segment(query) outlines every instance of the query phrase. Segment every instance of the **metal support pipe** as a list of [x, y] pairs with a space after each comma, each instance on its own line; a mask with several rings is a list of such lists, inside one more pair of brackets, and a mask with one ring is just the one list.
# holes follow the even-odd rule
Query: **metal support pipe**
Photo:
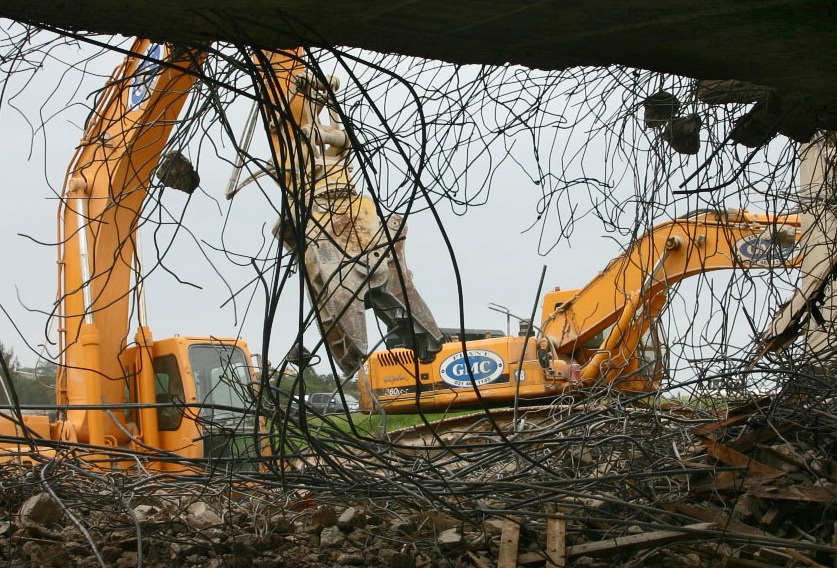
[[[76, 197], [76, 204], [77, 227], [79, 244], [79, 258], [82, 280], [81, 284], [83, 297], [84, 311], [84, 323], [93, 325], [91, 281], [87, 235], [86, 230], [87, 216], [86, 199], [82, 197]], [[71, 189], [75, 189], [72, 187], [75, 180], [71, 180]]]

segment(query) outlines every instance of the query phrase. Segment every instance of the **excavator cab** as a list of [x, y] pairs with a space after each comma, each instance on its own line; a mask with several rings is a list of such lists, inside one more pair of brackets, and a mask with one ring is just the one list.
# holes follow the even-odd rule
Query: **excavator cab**
[[[137, 413], [133, 424], [139, 424], [140, 437], [155, 427], [159, 436], [155, 445], [164, 451], [193, 459], [206, 459], [209, 467], [223, 467], [235, 461], [236, 467], [256, 468], [253, 458], [259, 455], [255, 434], [258, 418], [254, 408], [256, 380], [247, 345], [240, 340], [176, 336], [178, 337], [154, 341], [152, 358], [155, 404], [154, 415]], [[139, 382], [146, 380], [140, 372], [136, 377], [136, 393], [142, 392]], [[131, 394], [133, 400], [141, 400], [137, 394]], [[163, 463], [161, 469], [168, 469], [167, 464]]]

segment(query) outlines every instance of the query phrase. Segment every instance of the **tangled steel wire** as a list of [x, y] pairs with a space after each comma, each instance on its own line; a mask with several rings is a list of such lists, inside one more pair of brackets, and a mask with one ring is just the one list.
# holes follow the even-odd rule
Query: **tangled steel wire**
[[[284, 386], [304, 378], [305, 365], [291, 376], [287, 359], [277, 366], [263, 365], [261, 384], [248, 408], [216, 406], [216, 412], [236, 411], [248, 432], [231, 436], [221, 423], [205, 419], [206, 444], [218, 450], [203, 459], [33, 441], [30, 431], [4, 440], [18, 459], [2, 463], [0, 477], [9, 519], [30, 496], [47, 491], [103, 565], [105, 525], [118, 518], [120, 538], [136, 541], [140, 560], [148, 518], [138, 519], [138, 507], [154, 503], [158, 509], [183, 514], [197, 501], [208, 501], [225, 514], [250, 516], [254, 532], [271, 532], [256, 520], [264, 509], [292, 511], [310, 501], [337, 506], [359, 502], [383, 516], [424, 509], [442, 510], [463, 524], [478, 527], [491, 517], [568, 520], [570, 541], [580, 543], [686, 524], [697, 514], [683, 504], [718, 509], [711, 526], [691, 529], [704, 542], [740, 547], [777, 546], [804, 550], [813, 557], [833, 553], [834, 511], [810, 496], [797, 501], [816, 510], [816, 520], [783, 512], [786, 523], [780, 532], [753, 510], [735, 519], [761, 532], [746, 532], [729, 513], [747, 493], [771, 508], [766, 486], [777, 494], [794, 483], [831, 492], [837, 479], [835, 464], [837, 401], [824, 352], [813, 354], [798, 342], [779, 355], [763, 353], [754, 340], [798, 281], [798, 273], [743, 273], [724, 281], [703, 276], [672, 290], [665, 325], [669, 375], [659, 392], [631, 397], [598, 386], [521, 411], [515, 420], [480, 413], [418, 430], [396, 430], [383, 415], [320, 415], [282, 396]], [[797, 145], [782, 137], [749, 150], [728, 142], [729, 124], [746, 110], [746, 104], [710, 106], [696, 99], [694, 80], [617, 67], [538, 72], [515, 67], [469, 67], [333, 48], [303, 49], [300, 62], [313, 77], [340, 76], [343, 88], [328, 93], [352, 142], [355, 192], [374, 200], [378, 215], [431, 216], [444, 236], [443, 210], [462, 217], [494, 197], [498, 178], [516, 177], [522, 190], [539, 195], [529, 228], [539, 233], [539, 252], [546, 254], [572, 237], [578, 223], [593, 220], [600, 231], [627, 243], [657, 222], [699, 208], [751, 207], [779, 214], [799, 210]], [[224, 45], [189, 46], [205, 54], [188, 106], [179, 118], [167, 148], [192, 156], [199, 172], [220, 165], [246, 172], [262, 228], [253, 239], [241, 241], [235, 201], [211, 244], [183, 219], [193, 199], [220, 208], [213, 196], [199, 192], [181, 205], [169, 204], [163, 184], [152, 185], [140, 223], [153, 238], [153, 260], [144, 269], [170, 272], [182, 283], [194, 280], [169, 262], [169, 251], [179, 239], [192, 240], [225, 284], [228, 302], [242, 310], [241, 320], [259, 319], [263, 353], [312, 335], [318, 316], [305, 302], [305, 270], [296, 251], [267, 235], [268, 213], [304, 239], [303, 217], [289, 214], [286, 182], [277, 171], [278, 156], [268, 148], [269, 125], [253, 140], [237, 134], [243, 103], [263, 105], [266, 83], [248, 48]], [[10, 23], [2, 40], [0, 114], [18, 108], [40, 69], [63, 59], [64, 73], [83, 72], [113, 39], [50, 32]], [[642, 102], [663, 89], [685, 102], [681, 110], [701, 117], [701, 148], [687, 155], [673, 152], [663, 135], [641, 121]], [[770, 453], [783, 455], [768, 486], [749, 467]], [[180, 475], [162, 475], [148, 467], [148, 460], [182, 463]], [[320, 339], [307, 347], [330, 363], [331, 377], [342, 377]], [[115, 461], [135, 464], [126, 472], [104, 472], [95, 465]], [[20, 405], [10, 400], [2, 415], [21, 426]], [[284, 298], [296, 293], [296, 312], [277, 308]], [[66, 46], [85, 45], [82, 56], [66, 56]], [[177, 400], [176, 410], [189, 414], [189, 405]], [[469, 291], [455, 288], [449, 295], [461, 298]], [[114, 414], [134, 408], [113, 404]], [[276, 339], [279, 327], [292, 331]], [[54, 453], [35, 451], [46, 444]]]

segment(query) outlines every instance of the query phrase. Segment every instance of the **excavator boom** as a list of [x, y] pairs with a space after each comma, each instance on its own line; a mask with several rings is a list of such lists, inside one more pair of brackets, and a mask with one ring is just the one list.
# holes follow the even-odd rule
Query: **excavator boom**
[[[144, 277], [138, 253], [138, 232], [152, 175], [191, 193], [200, 180], [176, 151], [161, 158], [200, 69], [204, 55], [139, 38], [98, 95], [96, 106], [86, 122], [85, 131], [68, 169], [59, 208], [59, 301], [56, 316], [59, 332], [60, 362], [56, 388], [57, 420], [51, 422], [46, 416], [24, 416], [24, 425], [0, 417], [0, 436], [7, 440], [27, 429], [42, 439], [34, 442], [45, 452], [53, 452], [59, 444], [85, 444], [92, 452], [85, 456], [97, 467], [131, 468], [137, 464], [130, 454], [149, 454], [145, 467], [175, 471], [188, 470], [174, 460], [159, 460], [159, 455], [199, 458], [218, 457], [232, 447], [240, 449], [249, 444], [233, 440], [237, 426], [252, 432], [255, 419], [247, 411], [254, 376], [245, 342], [232, 338], [179, 336], [155, 341], [147, 321], [142, 290]], [[4, 442], [5, 459], [26, 459], [18, 444]], [[134, 337], [129, 337], [132, 312], [139, 322]]]
[[800, 221], [797, 215], [772, 216], [739, 210], [703, 212], [659, 224], [631, 244], [626, 252], [615, 259], [587, 285], [567, 299], [567, 293], [547, 293], [544, 298], [541, 328], [557, 352], [568, 353], [614, 324], [623, 312], [632, 292], [642, 295], [641, 302], [647, 302], [684, 278], [724, 269], [780, 268], [798, 265], [800, 259], [795, 245], [800, 235]]
[[105, 445], [105, 439], [122, 438], [124, 425], [105, 419], [101, 410], [73, 410], [73, 406], [98, 405], [103, 401], [124, 402], [123, 357], [129, 330], [129, 309], [133, 291], [139, 290], [130, 283], [137, 267], [136, 245], [138, 225], [151, 177], [193, 84], [200, 61], [196, 53], [181, 51], [169, 52], [167, 46], [138, 38], [130, 51], [136, 55], [126, 57], [101, 92], [95, 109], [88, 119], [82, 140], [69, 166], [59, 211], [59, 335], [60, 357], [57, 403], [70, 405], [66, 427], [73, 427], [75, 435], [99, 445]]

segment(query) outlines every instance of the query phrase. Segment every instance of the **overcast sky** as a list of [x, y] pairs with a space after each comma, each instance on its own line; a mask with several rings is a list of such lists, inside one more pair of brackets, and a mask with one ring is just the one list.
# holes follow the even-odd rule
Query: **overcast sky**
[[[0, 304], [7, 314], [0, 315], [0, 341], [13, 347], [23, 365], [34, 365], [37, 347], [45, 342], [47, 318], [55, 299], [57, 280], [55, 249], [57, 194], [91, 104], [88, 93], [100, 87], [122, 56], [110, 53], [91, 63], [84, 78], [77, 70], [64, 75], [65, 65], [49, 64], [26, 86], [13, 75], [0, 108], [0, 145], [5, 183], [4, 204], [0, 209], [0, 258], [4, 270], [0, 282]], [[157, 339], [178, 334], [232, 336], [241, 334], [254, 352], [260, 351], [263, 307], [261, 295], [251, 287], [230, 303], [230, 290], [236, 291], [252, 279], [255, 273], [237, 259], [218, 252], [221, 248], [253, 254], [271, 244], [270, 229], [276, 219], [254, 187], [243, 190], [231, 204], [222, 197], [231, 169], [200, 151], [199, 168], [202, 184], [185, 209], [183, 224], [189, 233], [181, 234], [164, 260], [165, 266], [197, 287], [182, 284], [165, 271], [157, 268], [148, 280], [147, 289], [150, 326]], [[578, 218], [574, 233], [544, 255], [538, 254], [544, 247], [536, 217], [541, 188], [512, 168], [501, 170], [493, 180], [488, 202], [459, 216], [444, 202], [438, 208], [455, 250], [464, 289], [466, 326], [505, 329], [506, 317], [487, 308], [491, 302], [508, 307], [513, 313], [526, 316], [531, 312], [542, 267], [547, 266], [545, 289], [579, 287], [596, 275], [629, 239], [622, 236], [605, 236], [600, 222], [592, 216]], [[406, 256], [417, 287], [442, 327], [456, 327], [459, 317], [452, 265], [433, 217], [426, 210], [410, 217]], [[274, 329], [269, 359], [277, 363], [289, 348], [296, 333], [298, 297], [291, 293], [284, 296]], [[170, 211], [182, 210], [187, 197], [177, 192], [164, 192]], [[156, 256], [152, 234], [143, 237], [144, 263], [149, 267]], [[590, 168], [602, 167], [604, 149], [591, 148], [588, 159]], [[87, 55], [90, 50], [63, 48], [59, 56], [67, 61]], [[627, 179], [614, 192], [630, 196], [635, 180]], [[678, 205], [680, 212], [702, 205], [695, 200]], [[585, 189], [580, 187], [578, 200], [584, 210]], [[559, 240], [555, 234], [546, 234], [546, 242]], [[50, 119], [41, 129], [42, 117]]]

